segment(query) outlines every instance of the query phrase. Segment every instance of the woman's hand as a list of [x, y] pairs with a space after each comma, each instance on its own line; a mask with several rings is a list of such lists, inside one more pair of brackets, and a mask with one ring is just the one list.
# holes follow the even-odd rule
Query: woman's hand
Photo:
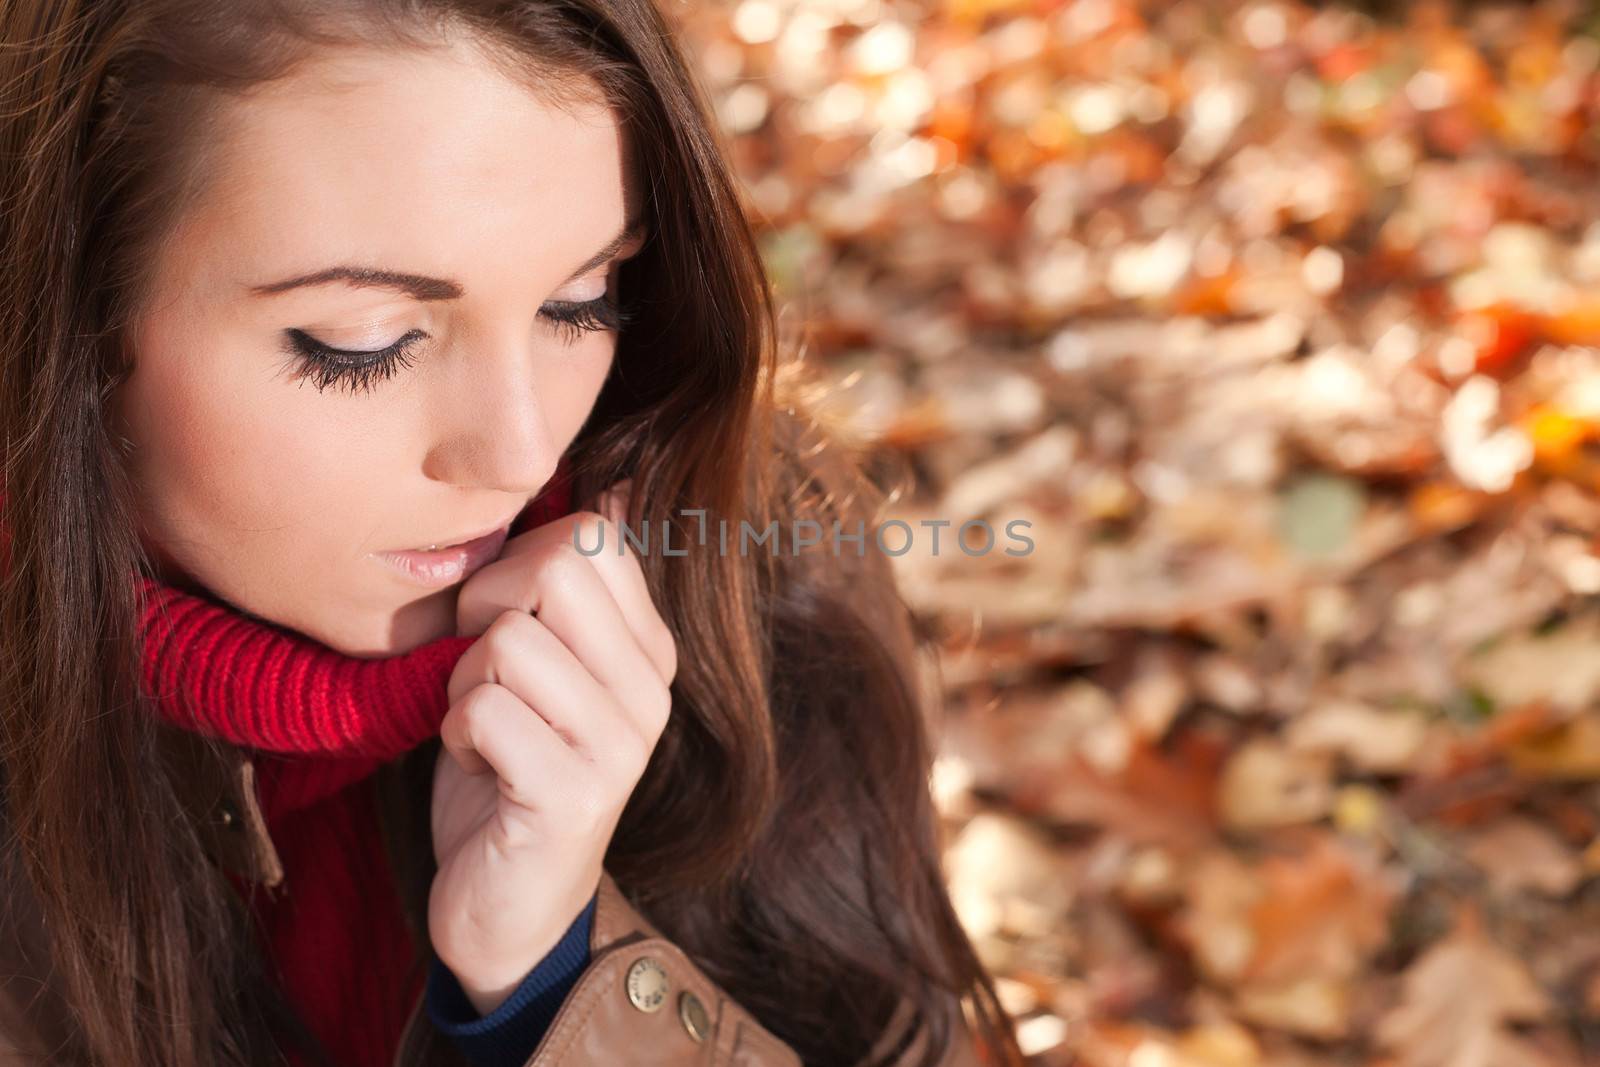
[[[469, 576], [458, 594], [458, 634], [483, 636], [465, 652], [451, 674], [432, 798], [432, 834], [438, 869], [429, 897], [429, 935], [439, 959], [450, 968], [481, 1015], [493, 1011], [558, 941], [599, 885], [603, 859], [624, 805], [645, 769], [671, 709], [670, 685], [676, 673], [676, 643], [650, 598], [638, 560], [618, 536], [628, 482], [621, 482], [601, 496], [598, 508], [562, 517], [507, 541], [500, 557]], [[587, 558], [574, 548], [574, 527], [586, 549], [594, 545], [604, 521], [605, 550]]]

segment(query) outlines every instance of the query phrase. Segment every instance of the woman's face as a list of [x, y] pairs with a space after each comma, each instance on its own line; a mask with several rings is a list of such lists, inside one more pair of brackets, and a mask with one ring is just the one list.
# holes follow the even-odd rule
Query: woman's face
[[[601, 105], [562, 110], [542, 104], [463, 43], [433, 54], [341, 50], [223, 109], [205, 192], [154, 263], [154, 294], [132, 334], [134, 371], [115, 396], [117, 426], [131, 444], [130, 470], [139, 492], [143, 541], [169, 582], [196, 583], [237, 607], [357, 656], [389, 655], [453, 633], [458, 582], [443, 588], [422, 586], [374, 553], [456, 543], [509, 522], [543, 488], [592, 408], [613, 359], [615, 333], [560, 321], [615, 290], [616, 266], [639, 249], [639, 234], [596, 264], [635, 213], [616, 116]], [[407, 345], [391, 372], [341, 377], [307, 353], [329, 347], [328, 360], [358, 360], [398, 343]]]

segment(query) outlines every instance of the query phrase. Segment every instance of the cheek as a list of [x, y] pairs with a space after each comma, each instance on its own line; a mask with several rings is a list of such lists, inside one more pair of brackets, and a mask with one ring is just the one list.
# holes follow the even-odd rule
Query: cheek
[[[317, 515], [327, 516], [327, 503], [347, 494], [356, 468], [338, 461], [339, 452], [326, 439], [335, 423], [317, 416], [316, 393], [273, 382], [266, 361], [252, 359], [211, 338], [161, 338], [145, 347], [119, 401], [134, 448], [131, 468], [150, 527], [158, 534], [216, 558], [247, 549], [259, 550], [280, 539], [305, 537], [317, 530]], [[203, 351], [202, 359], [174, 354]]]
[[561, 442], [569, 442], [587, 419], [612, 367], [615, 343], [610, 337], [595, 341], [596, 352], [587, 353], [547, 380], [544, 393], [550, 400], [545, 406], [547, 415]]

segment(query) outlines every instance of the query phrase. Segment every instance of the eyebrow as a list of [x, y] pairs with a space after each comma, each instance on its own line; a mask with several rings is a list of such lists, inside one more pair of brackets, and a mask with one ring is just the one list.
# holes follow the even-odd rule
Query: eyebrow
[[[362, 288], [382, 288], [396, 290], [422, 302], [456, 299], [465, 294], [464, 286], [458, 281], [379, 268], [347, 265], [338, 265], [274, 282], [249, 286], [247, 291], [253, 296], [272, 296], [297, 288], [340, 282]], [[561, 284], [573, 281], [588, 271], [610, 260], [629, 242], [647, 234], [643, 217], [634, 217], [601, 249], [571, 272]]]

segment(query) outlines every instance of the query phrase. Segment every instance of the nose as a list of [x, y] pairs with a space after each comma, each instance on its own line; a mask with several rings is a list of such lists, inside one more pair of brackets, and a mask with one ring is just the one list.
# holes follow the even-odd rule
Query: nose
[[478, 346], [458, 359], [444, 361], [451, 380], [434, 382], [437, 432], [424, 460], [424, 473], [432, 479], [454, 485], [532, 495], [552, 478], [560, 457], [535, 369], [540, 362], [525, 333], [519, 338]]

